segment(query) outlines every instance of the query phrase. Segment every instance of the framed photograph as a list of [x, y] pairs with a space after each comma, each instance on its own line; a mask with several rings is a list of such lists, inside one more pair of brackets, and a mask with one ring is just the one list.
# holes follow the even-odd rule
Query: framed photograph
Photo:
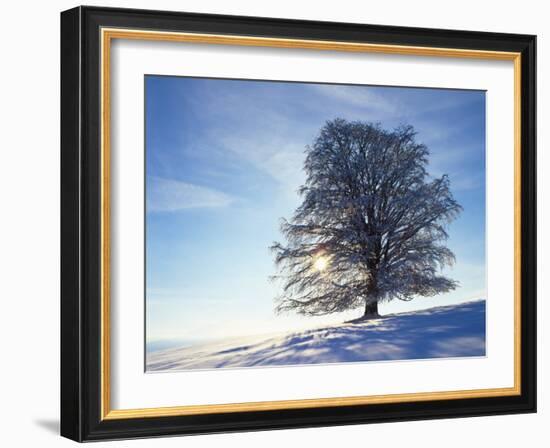
[[78, 441], [536, 412], [536, 357], [535, 36], [88, 7], [79, 7], [61, 13], [61, 313], [61, 434]]

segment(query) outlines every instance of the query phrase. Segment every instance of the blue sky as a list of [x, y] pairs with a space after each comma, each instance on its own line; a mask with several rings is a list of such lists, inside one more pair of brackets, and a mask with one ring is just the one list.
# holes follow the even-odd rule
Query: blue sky
[[273, 308], [279, 285], [268, 280], [276, 271], [268, 248], [274, 240], [282, 241], [279, 229], [280, 218], [289, 217], [301, 201], [296, 191], [305, 179], [302, 169], [306, 145], [310, 144], [325, 121], [336, 118], [379, 122], [383, 127], [392, 128], [402, 124], [412, 124], [418, 132], [417, 139], [427, 145], [431, 152], [429, 171], [434, 176], [449, 174], [454, 196], [464, 208], [459, 218], [450, 225], [448, 246], [455, 252], [457, 264], [446, 272], [462, 284], [456, 291], [431, 298], [419, 298], [407, 303], [395, 301], [381, 306], [381, 313], [398, 312], [460, 302], [485, 297], [485, 93], [480, 91], [337, 85], [146, 76], [146, 331], [148, 344], [168, 340], [195, 341], [289, 330], [335, 322], [359, 316], [362, 310], [324, 318], [274, 315]]

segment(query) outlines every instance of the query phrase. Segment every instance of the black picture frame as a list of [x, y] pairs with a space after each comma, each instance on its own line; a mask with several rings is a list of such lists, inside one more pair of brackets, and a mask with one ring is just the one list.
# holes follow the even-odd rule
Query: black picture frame
[[[91, 7], [78, 7], [61, 13], [61, 424], [61, 435], [77, 441], [150, 437], [159, 436], [323, 426], [411, 420], [536, 412], [536, 66], [536, 36], [526, 35], [323, 22]], [[521, 53], [521, 257], [520, 261], [521, 283], [521, 347], [520, 363], [521, 393], [513, 396], [433, 400], [412, 402], [337, 406], [136, 418], [102, 419], [101, 400], [101, 205], [100, 100], [101, 96], [100, 31], [104, 27], [323, 41], [350, 42]]]

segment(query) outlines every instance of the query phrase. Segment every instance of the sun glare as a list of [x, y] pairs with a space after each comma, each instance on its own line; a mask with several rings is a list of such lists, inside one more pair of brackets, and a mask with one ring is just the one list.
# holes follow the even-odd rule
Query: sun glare
[[326, 269], [328, 265], [328, 261], [326, 257], [320, 256], [315, 260], [314, 265], [315, 269], [319, 270], [317, 271], [322, 271]]

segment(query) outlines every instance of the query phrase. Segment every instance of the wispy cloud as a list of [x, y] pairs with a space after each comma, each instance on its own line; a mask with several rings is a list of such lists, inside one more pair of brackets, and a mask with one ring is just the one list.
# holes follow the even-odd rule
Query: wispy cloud
[[302, 169], [305, 156], [304, 151], [304, 146], [296, 142], [286, 142], [280, 137], [274, 134], [268, 136], [265, 143], [260, 136], [247, 137], [226, 135], [221, 138], [221, 143], [225, 148], [251, 164], [274, 180], [285, 190], [295, 192], [304, 180], [304, 174]]
[[299, 99], [294, 99], [290, 92], [300, 93], [295, 85], [273, 86], [269, 85], [263, 87], [253, 84], [251, 90], [242, 87], [236, 91], [215, 85], [201, 94], [201, 108], [208, 110], [203, 118], [213, 122], [208, 135], [204, 137], [208, 142], [207, 148], [199, 152], [201, 157], [215, 153], [215, 160], [223, 161], [225, 173], [226, 165], [238, 162], [238, 166], [249, 166], [275, 182], [283, 193], [295, 191], [303, 181], [304, 175], [302, 170], [305, 153], [305, 146], [310, 143], [322, 121], [297, 115], [296, 111], [303, 106]]
[[367, 87], [361, 86], [331, 85], [317, 85], [313, 84], [307, 86], [316, 93], [320, 93], [331, 99], [356, 108], [370, 109], [374, 110], [381, 115], [388, 115], [397, 113], [402, 107], [399, 103], [374, 92], [374, 90]]
[[461, 173], [461, 174], [450, 175], [451, 181], [451, 189], [455, 191], [463, 191], [474, 190], [483, 187], [484, 177], [478, 173], [475, 173], [468, 175]]
[[473, 159], [484, 153], [484, 148], [474, 145], [465, 144], [463, 147], [454, 147], [446, 145], [434, 145], [434, 149], [431, 154], [429, 164], [429, 171], [432, 176], [439, 177], [444, 174], [450, 175], [451, 183], [451, 189], [454, 191], [461, 191], [472, 190], [483, 187], [485, 180], [484, 173], [478, 169], [473, 171], [469, 165]]
[[147, 196], [147, 212], [171, 212], [188, 209], [199, 208], [211, 208], [226, 207], [230, 205], [234, 202], [235, 198], [217, 190], [197, 185], [176, 180], [152, 176], [147, 179], [148, 183]]

